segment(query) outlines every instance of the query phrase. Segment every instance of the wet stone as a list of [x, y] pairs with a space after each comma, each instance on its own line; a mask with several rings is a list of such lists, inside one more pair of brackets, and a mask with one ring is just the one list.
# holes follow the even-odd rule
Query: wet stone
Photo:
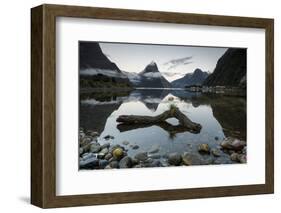
[[181, 164], [182, 160], [182, 158], [180, 154], [178, 153], [172, 153], [168, 155], [168, 162], [170, 165], [179, 166]]
[[212, 155], [216, 157], [220, 157], [221, 155], [220, 151], [217, 149], [214, 148], [212, 149], [211, 150]]
[[90, 151], [93, 153], [98, 153], [101, 149], [101, 147], [99, 143], [92, 143], [90, 147]]
[[135, 155], [135, 159], [140, 160], [138, 161], [143, 161], [147, 160], [148, 156], [146, 152], [140, 152]]
[[89, 158], [85, 160], [80, 161], [79, 165], [80, 167], [80, 169], [95, 169], [99, 167], [99, 160], [95, 157], [91, 157], [93, 158]]
[[99, 168], [102, 169], [103, 169], [110, 163], [106, 160], [100, 160], [99, 163]]
[[128, 156], [126, 156], [120, 160], [119, 165], [120, 168], [131, 168], [133, 166], [132, 159]]
[[198, 152], [202, 154], [209, 154], [210, 153], [210, 149], [208, 144], [199, 144], [198, 148]]
[[111, 168], [119, 168], [119, 164], [118, 161], [111, 161], [113, 162], [109, 162], [111, 163], [109, 164]]

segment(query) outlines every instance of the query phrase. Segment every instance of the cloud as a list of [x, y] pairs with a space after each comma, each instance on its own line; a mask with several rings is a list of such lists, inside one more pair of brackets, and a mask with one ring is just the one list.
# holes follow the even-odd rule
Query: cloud
[[177, 72], [162, 72], [162, 74], [168, 77], [180, 76], [184, 76], [185, 74]]
[[160, 78], [162, 76], [160, 72], [149, 72], [142, 75], [146, 76], [144, 77], [151, 78]]
[[164, 63], [163, 65], [168, 66], [168, 70], [169, 70], [181, 65], [187, 65], [193, 62], [189, 60], [193, 59], [192, 58], [192, 56], [188, 56], [188, 57], [173, 59]]

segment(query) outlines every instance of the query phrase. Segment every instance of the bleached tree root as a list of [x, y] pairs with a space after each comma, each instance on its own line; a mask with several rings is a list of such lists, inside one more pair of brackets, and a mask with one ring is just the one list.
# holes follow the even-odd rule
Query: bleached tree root
[[[127, 131], [126, 129], [132, 129], [140, 128], [144, 126], [148, 126], [157, 125], [162, 128], [169, 132], [172, 131], [180, 132], [189, 131], [195, 133], [199, 133], [202, 127], [200, 124], [193, 122], [176, 107], [174, 106], [168, 110], [156, 116], [150, 116], [128, 115], [122, 115], [118, 117], [116, 121], [122, 124], [117, 125], [119, 126], [119, 130]], [[179, 125], [175, 126], [174, 126], [170, 124], [166, 121], [168, 118], [177, 118], [179, 122]]]

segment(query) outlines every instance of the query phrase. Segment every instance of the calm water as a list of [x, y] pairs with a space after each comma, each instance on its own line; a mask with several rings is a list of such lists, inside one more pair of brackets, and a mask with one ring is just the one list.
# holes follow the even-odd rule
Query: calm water
[[[164, 156], [170, 153], [176, 152], [181, 153], [186, 152], [190, 152], [207, 161], [211, 160], [209, 155], [200, 155], [197, 151], [198, 144], [203, 143], [208, 143], [211, 148], [218, 148], [221, 141], [226, 137], [230, 136], [246, 140], [246, 102], [245, 98], [233, 97], [228, 97], [216, 95], [207, 95], [199, 93], [192, 93], [182, 90], [135, 90], [129, 93], [106, 93], [98, 92], [84, 93], [80, 95], [80, 127], [91, 130], [97, 131], [101, 134], [99, 138], [99, 143], [110, 142], [114, 144], [122, 144], [125, 140], [131, 144], [125, 146], [128, 150], [128, 154], [132, 156], [136, 153], [142, 151], [150, 151], [154, 149], [159, 149], [158, 154]], [[152, 116], [157, 115], [169, 109], [171, 104], [175, 104], [185, 115], [193, 121], [202, 125], [200, 133], [196, 134], [188, 132], [179, 132], [166, 130], [156, 125], [147, 127], [127, 126], [123, 126], [116, 122], [117, 117], [121, 115], [147, 115]], [[221, 157], [214, 159], [219, 163], [232, 163], [229, 159], [228, 155], [223, 153]], [[171, 118], [166, 121], [173, 125], [178, 125], [177, 119]], [[115, 139], [106, 140], [103, 138], [108, 135], [112, 135]], [[139, 149], [133, 150], [130, 145], [139, 145]]]

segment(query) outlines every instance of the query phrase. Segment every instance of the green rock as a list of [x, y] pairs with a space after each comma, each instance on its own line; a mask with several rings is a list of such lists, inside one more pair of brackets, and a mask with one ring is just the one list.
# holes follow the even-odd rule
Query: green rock
[[124, 153], [122, 148], [117, 148], [113, 150], [113, 155], [114, 159], [119, 160], [122, 158]]

